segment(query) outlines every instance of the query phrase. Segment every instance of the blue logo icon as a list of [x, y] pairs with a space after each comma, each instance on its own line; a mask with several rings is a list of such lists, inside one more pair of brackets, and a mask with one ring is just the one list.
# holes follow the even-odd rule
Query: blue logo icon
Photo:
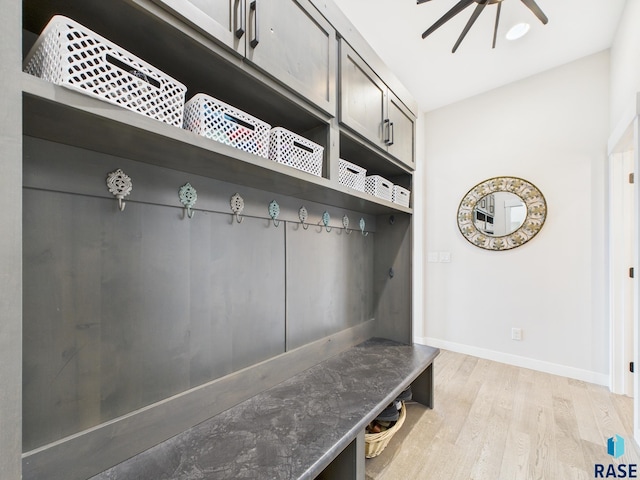
[[615, 436], [608, 439], [607, 444], [607, 453], [617, 459], [624, 454], [625, 447], [625, 443], [623, 438], [616, 434]]

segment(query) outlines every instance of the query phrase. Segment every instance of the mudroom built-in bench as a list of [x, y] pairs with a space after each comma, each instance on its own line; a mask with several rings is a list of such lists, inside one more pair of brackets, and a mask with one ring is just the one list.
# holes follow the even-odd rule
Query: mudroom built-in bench
[[364, 431], [366, 426], [410, 384], [414, 400], [433, 408], [433, 361], [440, 351], [434, 348], [418, 345], [409, 346], [382, 339], [371, 339], [314, 366], [267, 390], [96, 476], [91, 480], [180, 480], [203, 479], [254, 480], [265, 479], [298, 480], [319, 478], [336, 479], [365, 479]]

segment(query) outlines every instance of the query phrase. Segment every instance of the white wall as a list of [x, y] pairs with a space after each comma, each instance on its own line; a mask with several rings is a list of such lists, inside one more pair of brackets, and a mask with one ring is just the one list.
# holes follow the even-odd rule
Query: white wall
[[626, 121], [629, 109], [635, 114], [636, 93], [640, 91], [640, 27], [640, 0], [627, 0], [620, 21], [611, 49], [611, 95], [610, 117], [612, 129], [622, 121]]
[[[424, 235], [426, 252], [451, 252], [451, 263], [428, 263], [428, 255], [424, 256], [425, 324], [415, 327], [416, 341], [506, 362], [603, 384], [608, 382], [608, 325], [605, 297], [607, 288], [604, 267], [604, 215], [606, 147], [609, 130], [609, 51], [590, 56], [572, 63], [426, 114], [424, 118], [424, 182], [425, 186]], [[456, 215], [460, 200], [471, 187], [488, 178], [502, 175], [519, 176], [535, 184], [545, 196], [548, 204], [548, 218], [541, 232], [529, 243], [517, 249], [501, 252], [486, 251], [469, 244], [457, 230]], [[512, 341], [510, 337], [512, 327], [523, 328], [523, 341]]]

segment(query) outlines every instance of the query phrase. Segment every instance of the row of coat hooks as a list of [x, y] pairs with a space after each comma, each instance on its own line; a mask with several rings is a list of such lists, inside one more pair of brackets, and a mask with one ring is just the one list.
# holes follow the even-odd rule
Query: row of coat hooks
[[[108, 174], [106, 182], [109, 190], [118, 200], [118, 206], [120, 211], [124, 211], [126, 204], [124, 200], [131, 192], [133, 188], [133, 184], [131, 178], [120, 169]], [[179, 198], [185, 210], [185, 216], [192, 219], [195, 213], [194, 209], [197, 199], [197, 190], [189, 183], [182, 185], [178, 192]], [[241, 223], [244, 219], [243, 213], [244, 207], [244, 200], [237, 192], [230, 198], [230, 205], [232, 214], [235, 218], [237, 223]], [[280, 208], [279, 204], [273, 199], [268, 206], [268, 214], [275, 227], [278, 227], [281, 221], [279, 220]], [[308, 212], [305, 206], [301, 206], [298, 212], [300, 223], [303, 229], [307, 230], [310, 226], [307, 222], [308, 216]], [[328, 211], [324, 211], [318, 226], [323, 227], [329, 233], [332, 229], [330, 222], [331, 218]], [[342, 218], [342, 224], [346, 234], [350, 234], [354, 231], [349, 228], [350, 224], [349, 217], [345, 214]], [[365, 219], [361, 217], [359, 221], [359, 227], [363, 236], [367, 236], [369, 232], [365, 231], [366, 224]]]

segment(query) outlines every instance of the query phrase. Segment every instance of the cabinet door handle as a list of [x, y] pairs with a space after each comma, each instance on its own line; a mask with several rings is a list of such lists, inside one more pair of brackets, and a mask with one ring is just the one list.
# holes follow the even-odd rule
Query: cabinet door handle
[[389, 123], [390, 135], [390, 139], [387, 145], [391, 147], [394, 143], [394, 123], [390, 121]]
[[[235, 30], [235, 35], [239, 40], [245, 34], [246, 28], [246, 19], [245, 0], [237, 0], [236, 7], [236, 14], [235, 16], [236, 26], [239, 22], [239, 27]], [[238, 12], [238, 6], [239, 8], [239, 15]]]
[[253, 0], [250, 5], [250, 9], [253, 13], [254, 23], [254, 32], [253, 39], [251, 39], [250, 44], [251, 47], [254, 48], [259, 44], [259, 39], [258, 24], [259, 26], [258, 17], [258, 11], [257, 0]]
[[388, 146], [389, 146], [393, 145], [394, 141], [394, 126], [393, 122], [391, 122], [389, 118], [384, 120], [386, 135], [384, 141], [384, 143]]

